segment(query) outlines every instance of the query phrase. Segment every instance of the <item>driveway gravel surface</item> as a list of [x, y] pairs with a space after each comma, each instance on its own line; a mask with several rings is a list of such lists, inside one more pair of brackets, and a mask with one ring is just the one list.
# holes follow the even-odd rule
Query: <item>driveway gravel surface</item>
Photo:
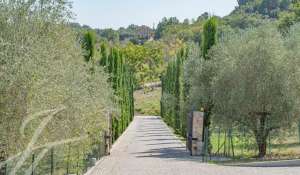
[[201, 162], [201, 158], [191, 157], [186, 150], [184, 143], [179, 140], [159, 117], [151, 116], [137, 116], [124, 133], [117, 141], [114, 145], [111, 151], [111, 155], [106, 157], [98, 162], [97, 165], [89, 170], [88, 175], [300, 175], [300, 167], [277, 167], [229, 166], [224, 166], [209, 164]]

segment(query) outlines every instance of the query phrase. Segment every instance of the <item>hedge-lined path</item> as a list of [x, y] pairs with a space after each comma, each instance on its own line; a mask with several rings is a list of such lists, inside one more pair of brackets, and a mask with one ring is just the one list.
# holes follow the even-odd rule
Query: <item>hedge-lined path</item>
[[114, 145], [111, 152], [111, 155], [98, 162], [96, 166], [88, 172], [89, 175], [300, 175], [300, 167], [277, 167], [273, 168], [251, 167], [243, 167], [221, 166], [202, 163], [199, 158], [191, 158], [185, 148], [184, 144], [177, 138], [174, 135], [159, 117], [152, 117], [136, 117], [125, 132]]

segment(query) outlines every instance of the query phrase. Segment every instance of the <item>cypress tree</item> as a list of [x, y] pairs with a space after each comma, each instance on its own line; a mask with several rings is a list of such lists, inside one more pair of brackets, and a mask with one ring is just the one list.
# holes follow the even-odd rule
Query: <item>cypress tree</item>
[[129, 124], [133, 119], [134, 113], [134, 102], [133, 93], [134, 89], [133, 84], [133, 74], [131, 70], [125, 61], [123, 54], [116, 48], [111, 48], [109, 53], [106, 45], [102, 43], [101, 48], [101, 56], [100, 65], [104, 66], [106, 67], [105, 71], [111, 75], [109, 80], [111, 83], [115, 92], [115, 94], [118, 98], [117, 102], [120, 107], [120, 118], [114, 118], [112, 123], [113, 133], [113, 137], [114, 141], [121, 135]]
[[[208, 61], [210, 59], [208, 54], [210, 49], [216, 44], [217, 25], [217, 21], [215, 17], [211, 17], [204, 25], [203, 31], [202, 54], [203, 58]], [[211, 143], [210, 134], [209, 129], [210, 131], [211, 119], [213, 105], [213, 101], [211, 99], [211, 101], [207, 103], [204, 107], [204, 129], [205, 127], [208, 131], [208, 138], [206, 139], [208, 143], [205, 144], [207, 144], [208, 152], [210, 153], [212, 148]], [[202, 82], [205, 83], [210, 84], [210, 82]]]
[[[177, 56], [173, 61], [169, 62], [166, 72], [161, 78], [162, 83], [162, 87], [161, 110], [161, 115], [167, 124], [174, 128], [175, 132], [184, 136], [185, 136], [185, 122], [183, 110], [183, 105], [182, 101], [184, 100], [183, 88], [184, 90], [183, 75], [183, 65], [184, 61], [187, 57], [187, 50], [185, 49], [181, 49]], [[172, 96], [174, 101], [170, 103], [168, 100], [171, 100], [165, 98], [169, 96]]]
[[83, 55], [85, 59], [86, 62], [88, 62], [95, 56], [96, 50], [95, 46], [96, 44], [96, 36], [94, 32], [93, 31], [89, 31], [85, 33], [82, 40], [81, 45], [82, 43], [82, 47], [85, 51], [85, 53]]
[[101, 47], [101, 54], [100, 65], [104, 67], [107, 67], [108, 63], [108, 52], [107, 45], [103, 43], [100, 47]]
[[202, 55], [205, 59], [209, 59], [208, 53], [210, 49], [214, 44], [215, 46], [216, 41], [217, 27], [217, 21], [215, 17], [212, 17], [204, 24], [202, 38], [203, 38], [202, 43]]

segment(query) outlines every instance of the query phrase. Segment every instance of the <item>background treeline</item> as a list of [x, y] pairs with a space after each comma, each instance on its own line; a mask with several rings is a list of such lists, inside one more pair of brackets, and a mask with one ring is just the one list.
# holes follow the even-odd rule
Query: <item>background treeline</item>
[[[140, 75], [135, 75], [135, 81], [138, 86], [141, 86], [146, 83], [158, 81], [160, 73], [164, 70], [168, 63], [187, 42], [202, 43], [203, 24], [209, 19], [210, 14], [204, 13], [201, 15], [193, 19], [186, 19], [182, 21], [179, 20], [175, 17], [164, 17], [156, 26], [150, 27], [144, 25], [138, 26], [133, 24], [128, 26], [127, 28], [122, 27], [116, 30], [112, 29], [93, 29], [86, 25], [81, 26], [80, 24], [76, 23], [69, 24], [79, 33], [84, 33], [90, 30], [94, 30], [96, 34], [98, 43], [105, 42], [111, 45], [126, 49], [127, 55], [127, 60], [128, 62], [141, 65], [134, 71]], [[296, 0], [241, 0], [233, 12], [224, 17], [216, 17], [218, 24], [218, 37], [222, 37], [224, 33], [232, 32], [233, 33], [237, 32], [242, 29], [257, 27], [269, 21], [275, 21], [280, 27], [280, 31], [285, 32], [288, 28], [288, 27], [298, 21], [299, 5]], [[152, 74], [148, 72], [152, 68]], [[141, 55], [139, 57], [133, 55]]]
[[[33, 171], [37, 174], [47, 174], [84, 173], [89, 163], [89, 158], [98, 158], [106, 153], [104, 133], [110, 129], [110, 124], [112, 124], [114, 140], [123, 132], [133, 117], [133, 75], [131, 69], [125, 63], [124, 55], [118, 49], [102, 46], [101, 51], [101, 57], [97, 57], [99, 47], [92, 33], [88, 34], [83, 37], [78, 37], [78, 33], [68, 26], [71, 15], [70, 4], [65, 1], [56, 0], [42, 1], [21, 1], [1, 1], [0, 6], [0, 146], [0, 160], [1, 164], [0, 173], [21, 174], [29, 174]], [[109, 121], [109, 116], [112, 116], [112, 122]], [[36, 162], [37, 166], [31, 166]]]

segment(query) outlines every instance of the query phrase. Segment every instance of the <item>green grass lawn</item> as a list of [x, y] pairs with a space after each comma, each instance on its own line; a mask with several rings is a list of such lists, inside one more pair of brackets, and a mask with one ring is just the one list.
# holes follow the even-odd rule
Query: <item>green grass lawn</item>
[[150, 89], [146, 89], [135, 91], [134, 95], [135, 101], [135, 111], [136, 115], [150, 115], [159, 116], [160, 114], [160, 104], [161, 92], [161, 88], [156, 88], [152, 90]]
[[[216, 153], [222, 155], [233, 156], [238, 159], [241, 158], [246, 159], [250, 159], [257, 156], [258, 152], [257, 146], [254, 138], [252, 134], [246, 133], [245, 135], [242, 133], [237, 133], [237, 132], [232, 135], [232, 139], [229, 138], [227, 134], [227, 137], [224, 132], [219, 133], [215, 131], [213, 131], [211, 137], [212, 149], [212, 153]], [[300, 143], [298, 135], [295, 131], [294, 133], [281, 138], [276, 137], [272, 137], [268, 139], [267, 152], [266, 160], [289, 159], [300, 158]], [[225, 140], [226, 137], [226, 142]]]

